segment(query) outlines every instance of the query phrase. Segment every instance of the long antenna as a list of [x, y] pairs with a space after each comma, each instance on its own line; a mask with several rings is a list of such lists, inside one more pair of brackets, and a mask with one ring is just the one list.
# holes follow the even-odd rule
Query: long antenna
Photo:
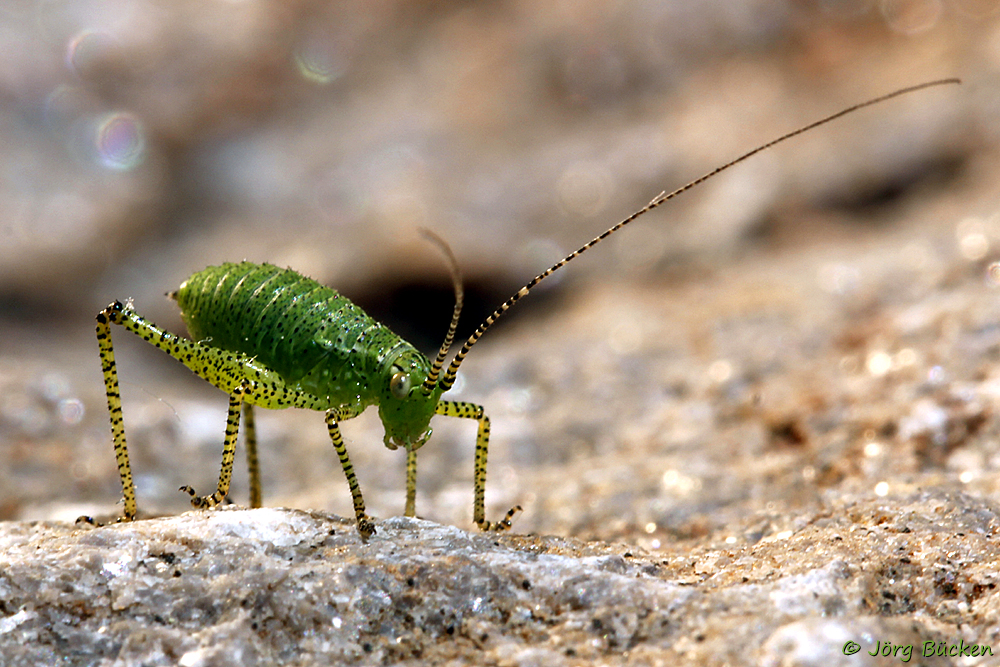
[[493, 311], [468, 339], [453, 359], [441, 381], [442, 389], [447, 390], [454, 384], [459, 367], [471, 349], [498, 318], [540, 282], [589, 249], [644, 214], [726, 170], [775, 145], [866, 107], [872, 106], [894, 98], [927, 88], [943, 85], [961, 83], [959, 78], [946, 78], [903, 88], [854, 105], [781, 136], [758, 147], [717, 168], [669, 193], [663, 192], [642, 208], [608, 229], [531, 280]]
[[438, 378], [454, 338], [463, 304], [464, 294], [461, 275], [458, 263], [450, 247], [445, 240], [431, 230], [424, 228], [420, 228], [420, 233], [428, 240], [436, 245], [442, 252], [447, 260], [455, 297], [455, 303], [452, 319], [447, 333], [425, 381], [421, 386], [424, 394], [430, 395], [437, 385]]

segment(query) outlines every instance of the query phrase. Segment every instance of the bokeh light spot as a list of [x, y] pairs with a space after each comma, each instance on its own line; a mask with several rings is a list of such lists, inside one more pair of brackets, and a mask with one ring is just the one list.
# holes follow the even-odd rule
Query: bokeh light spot
[[66, 65], [83, 80], [107, 74], [106, 69], [120, 57], [117, 46], [110, 36], [103, 33], [91, 31], [83, 31], [68, 41], [66, 52]]
[[987, 284], [991, 287], [1000, 287], [1000, 262], [993, 262], [988, 266], [986, 270]]
[[330, 53], [330, 49], [315, 43], [307, 43], [297, 50], [294, 57], [296, 66], [300, 75], [308, 81], [322, 85], [328, 84], [342, 75], [344, 68], [337, 57]]
[[146, 144], [142, 125], [138, 118], [128, 112], [115, 112], [102, 117], [97, 124], [94, 140], [99, 163], [104, 167], [118, 171], [129, 171], [141, 164], [145, 156]]

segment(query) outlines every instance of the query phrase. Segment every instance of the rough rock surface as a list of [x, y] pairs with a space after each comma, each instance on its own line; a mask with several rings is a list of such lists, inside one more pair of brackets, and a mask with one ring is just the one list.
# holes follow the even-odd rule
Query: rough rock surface
[[[954, 493], [918, 493], [896, 500], [857, 500], [796, 518], [796, 528], [747, 544], [655, 553], [621, 545], [536, 536], [476, 534], [415, 519], [397, 518], [378, 522], [378, 534], [363, 544], [351, 524], [327, 514], [275, 509], [226, 509], [96, 528], [76, 528], [61, 523], [0, 525], [0, 652], [4, 665], [240, 665], [389, 664], [549, 665], [576, 664], [736, 664], [791, 665], [869, 664], [877, 642], [910, 648], [914, 664], [950, 664], [948, 657], [924, 657], [925, 643], [999, 647], [998, 514], [993, 505]], [[845, 657], [844, 645], [858, 642], [864, 651]]]
[[[29, 0], [5, 3], [0, 16], [0, 430], [0, 665], [594, 664], [782, 665], [1000, 663], [995, 512], [1000, 511], [1000, 86], [1000, 20], [993, 0], [641, 2], [455, 2], [272, 0], [241, 2]], [[473, 350], [448, 397], [482, 403], [493, 421], [486, 500], [490, 519], [522, 504], [511, 535], [470, 535], [474, 426], [439, 417], [419, 459], [417, 514], [436, 523], [391, 518], [403, 509], [404, 456], [386, 449], [374, 410], [342, 426], [378, 535], [363, 545], [348, 521], [352, 503], [320, 415], [292, 410], [257, 414], [266, 510], [190, 513], [182, 483], [208, 492], [217, 477], [227, 398], [136, 338], [114, 331], [133, 471], [143, 521], [90, 529], [71, 523], [81, 513], [112, 519], [120, 493], [94, 336], [94, 315], [112, 299], [132, 299], [143, 315], [180, 334], [184, 327], [163, 294], [206, 265], [246, 258], [291, 266], [342, 291], [426, 351], [436, 349], [453, 306], [441, 259], [418, 239], [423, 225], [448, 239], [465, 273], [469, 329], [532, 275], [654, 197], [773, 137], [857, 101], [920, 81], [952, 76], [965, 80], [849, 116], [754, 158], [642, 219], [533, 291]], [[991, 646], [994, 656], [921, 656], [926, 641], [953, 653], [968, 644]], [[230, 499], [246, 502], [246, 471], [240, 465]]]

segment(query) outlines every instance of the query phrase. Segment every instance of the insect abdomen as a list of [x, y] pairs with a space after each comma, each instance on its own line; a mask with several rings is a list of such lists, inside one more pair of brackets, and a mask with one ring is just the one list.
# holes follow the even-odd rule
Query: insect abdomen
[[367, 382], [385, 349], [400, 344], [400, 339], [338, 292], [296, 272], [271, 265], [244, 262], [207, 268], [193, 275], [177, 290], [176, 297], [192, 339], [223, 349], [242, 352], [256, 359], [280, 375], [286, 382], [301, 384], [300, 389], [318, 396], [329, 396], [337, 403], [355, 402], [358, 398], [370, 403], [371, 394]]

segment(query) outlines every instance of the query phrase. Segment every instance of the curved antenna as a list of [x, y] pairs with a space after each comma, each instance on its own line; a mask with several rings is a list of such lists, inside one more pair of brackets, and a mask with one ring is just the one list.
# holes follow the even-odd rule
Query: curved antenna
[[535, 277], [497, 308], [475, 331], [468, 339], [452, 361], [441, 381], [442, 388], [447, 391], [455, 382], [458, 369], [469, 351], [498, 318], [540, 282], [589, 249], [642, 215], [728, 169], [771, 147], [856, 111], [918, 90], [941, 85], [962, 83], [959, 78], [947, 78], [902, 88], [881, 96], [850, 106], [838, 112], [808, 124], [764, 144], [722, 165], [669, 193], [665, 191], [656, 196], [650, 203], [613, 226]]
[[439, 248], [446, 257], [455, 295], [455, 304], [452, 319], [445, 338], [434, 361], [427, 377], [421, 388], [424, 394], [430, 395], [438, 384], [438, 378], [454, 338], [463, 304], [464, 294], [461, 273], [456, 259], [450, 247], [444, 239], [432, 231], [426, 228], [419, 228], [421, 235]]

